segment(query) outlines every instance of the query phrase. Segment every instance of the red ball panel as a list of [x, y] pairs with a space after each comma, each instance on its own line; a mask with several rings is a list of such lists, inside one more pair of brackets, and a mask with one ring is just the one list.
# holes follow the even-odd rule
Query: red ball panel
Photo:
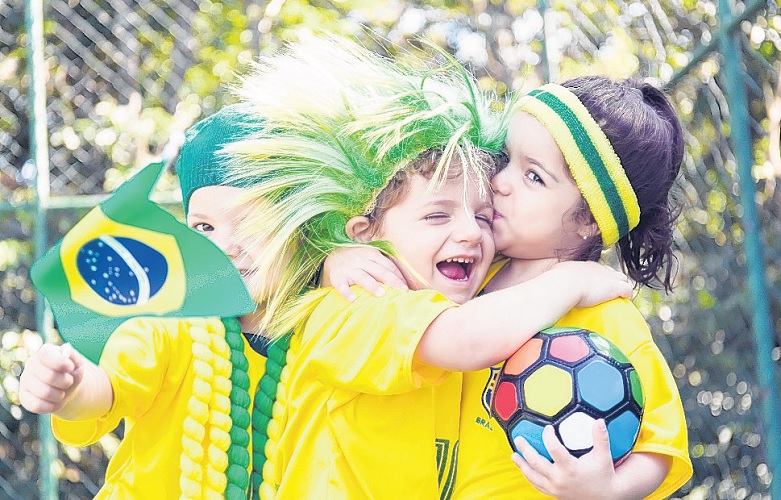
[[503, 370], [505, 374], [512, 375], [518, 375], [529, 367], [540, 358], [540, 354], [543, 346], [543, 340], [538, 338], [533, 338], [528, 341], [506, 361]]
[[497, 415], [505, 421], [509, 419], [518, 408], [518, 403], [517, 392], [514, 384], [510, 382], [501, 382], [496, 389], [494, 404]]
[[549, 353], [554, 357], [563, 361], [574, 363], [586, 357], [590, 353], [590, 348], [581, 336], [573, 335], [565, 335], [556, 337], [551, 340], [551, 344], [549, 348]]

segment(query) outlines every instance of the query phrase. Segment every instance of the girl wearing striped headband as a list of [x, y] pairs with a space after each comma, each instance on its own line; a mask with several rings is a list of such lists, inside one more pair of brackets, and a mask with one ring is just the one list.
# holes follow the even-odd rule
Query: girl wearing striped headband
[[[507, 258], [496, 263], [484, 292], [493, 292], [533, 278], [557, 262], [569, 260], [599, 260], [602, 250], [616, 244], [618, 256], [628, 275], [639, 284], [671, 289], [672, 234], [675, 215], [668, 197], [683, 158], [682, 129], [672, 107], [662, 92], [651, 85], [592, 76], [546, 85], [519, 98], [507, 135], [508, 166], [493, 177], [495, 212], [493, 229], [498, 252]], [[518, 473], [506, 458], [509, 449], [503, 432], [474, 424], [475, 418], [489, 418], [479, 402], [482, 391], [495, 375], [487, 372], [465, 381], [457, 494], [466, 497], [479, 490], [485, 498], [518, 498], [666, 498], [684, 484], [692, 474], [683, 409], [675, 381], [638, 309], [627, 299], [616, 299], [597, 306], [569, 311], [556, 325], [584, 328], [601, 333], [625, 352], [639, 373], [646, 399], [640, 434], [630, 456], [614, 469], [603, 421], [593, 426], [593, 450], [579, 459], [570, 456], [550, 428], [542, 436], [554, 464], [539, 455], [527, 442], [516, 439], [514, 460], [524, 475]]]
[[[562, 261], [599, 260], [603, 249], [617, 244], [619, 258], [628, 275], [639, 284], [671, 289], [672, 234], [675, 215], [668, 197], [683, 158], [682, 128], [666, 96], [651, 85], [592, 76], [570, 80], [560, 85], [546, 85], [515, 100], [506, 143], [509, 164], [492, 178], [495, 212], [493, 229], [497, 250], [503, 257], [492, 266], [483, 293], [496, 292], [536, 277]], [[644, 319], [629, 300], [616, 299], [594, 307], [572, 309], [555, 325], [584, 328], [601, 333], [625, 352], [639, 372], [646, 399], [643, 420], [637, 442], [630, 456], [614, 470], [604, 422], [593, 426], [593, 450], [579, 459], [570, 456], [550, 428], [542, 436], [554, 463], [550, 463], [525, 442], [517, 442], [514, 459], [523, 474], [506, 458], [512, 451], [497, 422], [493, 422], [487, 404], [500, 367], [464, 374], [459, 460], [454, 498], [665, 498], [682, 486], [691, 475], [685, 420], [677, 387]], [[343, 273], [334, 259], [331, 280], [341, 287]], [[338, 256], [339, 262], [354, 258]], [[580, 278], [573, 274], [573, 285]]]

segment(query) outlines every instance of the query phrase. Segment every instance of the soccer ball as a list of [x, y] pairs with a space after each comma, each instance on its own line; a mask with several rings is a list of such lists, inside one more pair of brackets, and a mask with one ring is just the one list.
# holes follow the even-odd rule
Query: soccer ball
[[505, 432], [513, 448], [517, 450], [513, 442], [515, 437], [522, 436], [543, 456], [552, 461], [551, 457], [542, 441], [542, 430], [547, 425], [552, 425], [558, 438], [573, 456], [580, 457], [593, 448], [592, 427], [596, 419], [604, 419], [607, 427], [613, 463], [618, 463], [629, 454], [637, 439], [644, 406], [644, 397], [638, 374], [626, 356], [613, 344], [597, 333], [580, 328], [549, 328], [538, 333], [505, 362], [499, 375], [491, 405], [492, 414]]

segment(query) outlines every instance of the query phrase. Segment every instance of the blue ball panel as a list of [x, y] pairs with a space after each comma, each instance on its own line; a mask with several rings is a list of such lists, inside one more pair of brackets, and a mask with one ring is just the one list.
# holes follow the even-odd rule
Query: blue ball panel
[[513, 426], [510, 432], [513, 443], [513, 447], [520, 455], [520, 452], [515, 445], [514, 440], [518, 436], [522, 437], [542, 456], [543, 456], [552, 462], [552, 459], [543, 442], [542, 435], [544, 427], [526, 420], [522, 420]]
[[577, 380], [582, 400], [601, 411], [606, 412], [623, 401], [625, 394], [625, 384], [622, 375], [618, 369], [599, 357], [594, 357], [577, 372]]
[[607, 428], [609, 436], [611, 454], [614, 461], [619, 459], [628, 453], [632, 448], [639, 432], [640, 420], [633, 412], [627, 410], [607, 423]]

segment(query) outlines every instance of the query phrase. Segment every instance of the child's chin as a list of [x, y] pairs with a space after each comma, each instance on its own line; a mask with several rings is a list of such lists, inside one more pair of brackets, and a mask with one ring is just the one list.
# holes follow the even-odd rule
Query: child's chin
[[440, 292], [447, 298], [453, 302], [458, 304], [462, 304], [473, 298], [474, 294], [473, 291], [469, 290], [461, 289], [457, 290], [449, 289], [441, 289]]

